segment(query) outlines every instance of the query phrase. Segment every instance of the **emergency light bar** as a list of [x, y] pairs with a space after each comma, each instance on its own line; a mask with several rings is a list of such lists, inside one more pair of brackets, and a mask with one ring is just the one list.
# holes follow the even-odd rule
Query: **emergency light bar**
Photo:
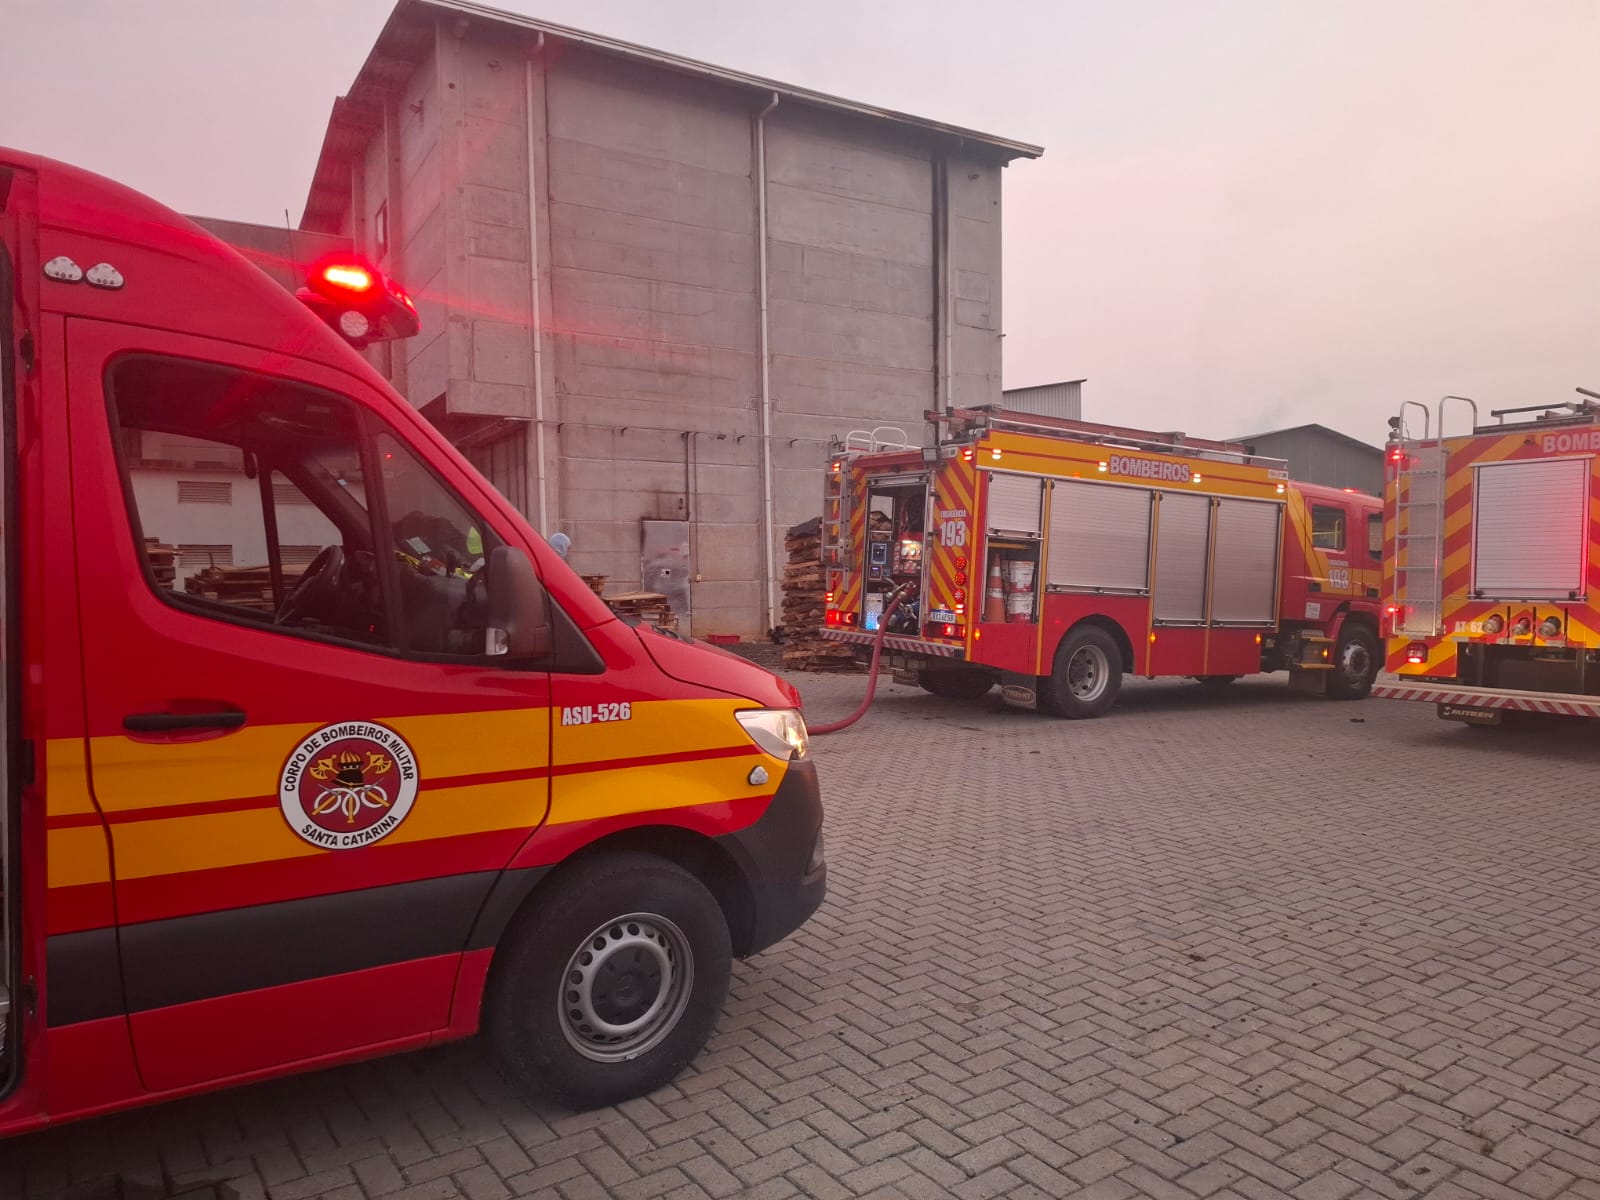
[[374, 342], [412, 337], [420, 331], [420, 323], [415, 305], [403, 289], [365, 260], [355, 256], [337, 255], [320, 259], [295, 295], [331, 327], [358, 349]]

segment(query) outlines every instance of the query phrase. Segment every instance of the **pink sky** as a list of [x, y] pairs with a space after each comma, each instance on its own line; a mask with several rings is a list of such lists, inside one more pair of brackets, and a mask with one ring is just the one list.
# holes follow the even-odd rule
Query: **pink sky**
[[[1376, 442], [1399, 402], [1459, 391], [1494, 407], [1569, 399], [1576, 384], [1600, 389], [1600, 11], [1593, 1], [1341, 0], [1336, 5], [1260, 0], [952, 4], [944, 0], [814, 0], [790, 7], [721, 0], [499, 0], [499, 6], [842, 95], [1045, 145], [1045, 158], [1013, 165], [1006, 178], [1006, 383], [1019, 385], [1087, 375], [1085, 415], [1221, 437], [1314, 420]], [[270, 223], [299, 217], [331, 101], [351, 83], [390, 7], [386, 0], [282, 0], [250, 5], [201, 0], [10, 0], [0, 50], [0, 142], [60, 157], [120, 179], [184, 211]]]

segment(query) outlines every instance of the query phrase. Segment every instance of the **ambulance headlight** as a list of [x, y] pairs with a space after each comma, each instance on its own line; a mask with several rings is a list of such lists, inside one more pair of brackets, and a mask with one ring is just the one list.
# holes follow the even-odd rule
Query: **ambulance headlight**
[[736, 712], [735, 716], [749, 737], [760, 749], [776, 758], [787, 760], [806, 758], [809, 752], [809, 738], [803, 718], [796, 709], [757, 709]]

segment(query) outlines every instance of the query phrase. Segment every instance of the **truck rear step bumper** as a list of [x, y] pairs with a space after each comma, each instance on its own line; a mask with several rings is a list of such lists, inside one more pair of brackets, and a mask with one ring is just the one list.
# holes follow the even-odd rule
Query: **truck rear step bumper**
[[1450, 682], [1412, 681], [1403, 679], [1374, 685], [1372, 697], [1433, 703], [1446, 708], [1473, 710], [1523, 711], [1569, 716], [1600, 717], [1600, 697], [1576, 696], [1568, 694], [1470, 686]]
[[[887, 634], [884, 638], [884, 650], [900, 653], [960, 659], [964, 658], [964, 648], [958, 644], [949, 644]], [[879, 635], [871, 632], [831, 629], [826, 629], [821, 632], [824, 639], [871, 647]]]

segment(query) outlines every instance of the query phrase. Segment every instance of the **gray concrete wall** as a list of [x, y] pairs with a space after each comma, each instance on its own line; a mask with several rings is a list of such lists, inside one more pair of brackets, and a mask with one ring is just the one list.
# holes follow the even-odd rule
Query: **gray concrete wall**
[[371, 247], [371, 226], [380, 205], [387, 204], [391, 269], [407, 288], [417, 306], [422, 332], [402, 345], [404, 391], [413, 404], [421, 408], [446, 392], [451, 376], [452, 343], [457, 340], [451, 327], [449, 302], [451, 281], [446, 258], [444, 161], [441, 130], [446, 115], [440, 97], [437, 54], [430, 54], [418, 67], [388, 113], [386, 128], [376, 135], [359, 173], [366, 242]]
[[1001, 169], [954, 154], [946, 160], [950, 214], [949, 243], [951, 295], [949, 309], [953, 339], [949, 398], [952, 408], [998, 403], [1002, 389], [1001, 352]]
[[[693, 631], [761, 635], [769, 628], [762, 542], [758, 176], [754, 119], [764, 96], [559, 44], [527, 63], [529, 43], [477, 22], [460, 38], [446, 22], [357, 163], [349, 228], [370, 247], [380, 204], [388, 204], [393, 271], [416, 295], [425, 332], [399, 351], [390, 374], [548, 534], [561, 527], [574, 539], [569, 561], [581, 572], [608, 575], [613, 591], [638, 585], [641, 519], [691, 520]], [[783, 528], [819, 512], [827, 439], [854, 429], [898, 425], [913, 443], [925, 440], [924, 413], [946, 397], [959, 404], [997, 403], [1000, 395], [1000, 164], [954, 156], [913, 130], [789, 104], [766, 121], [774, 560], [781, 572]], [[534, 381], [543, 381], [545, 512], [539, 517]]]
[[820, 512], [826, 439], [861, 427], [899, 426], [911, 441], [922, 441], [924, 412], [935, 406], [937, 303], [934, 163], [925, 147], [910, 146], [867, 125], [806, 110], [778, 108], [769, 119], [767, 142], [770, 340], [775, 473], [774, 486], [779, 560], [782, 529]]
[[692, 519], [693, 629], [757, 631], [761, 573], [748, 550], [759, 545], [754, 397], [757, 393], [755, 223], [750, 115], [725, 90], [575, 53], [550, 64], [546, 83], [551, 310], [554, 339], [554, 412], [560, 421], [560, 524], [574, 539], [569, 561], [626, 587], [639, 579], [641, 518]]
[[294, 230], [284, 226], [269, 226], [190, 215], [190, 220], [234, 248], [291, 293], [304, 286], [312, 265], [326, 255], [352, 249], [352, 243], [348, 237]]

